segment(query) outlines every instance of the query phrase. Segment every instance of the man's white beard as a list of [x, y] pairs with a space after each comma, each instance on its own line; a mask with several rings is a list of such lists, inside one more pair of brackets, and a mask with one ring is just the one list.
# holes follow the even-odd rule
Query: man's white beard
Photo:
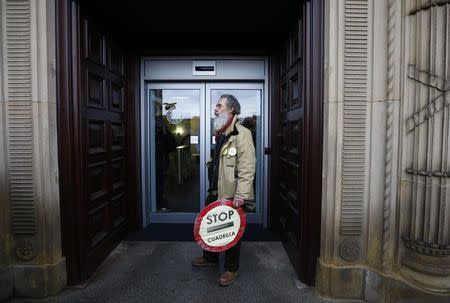
[[215, 131], [219, 131], [226, 123], [228, 120], [228, 113], [226, 112], [221, 112], [214, 120], [214, 129]]

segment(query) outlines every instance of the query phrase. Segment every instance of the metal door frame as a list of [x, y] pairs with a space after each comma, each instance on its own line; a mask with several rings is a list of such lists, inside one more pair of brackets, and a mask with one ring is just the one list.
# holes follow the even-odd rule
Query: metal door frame
[[205, 110], [205, 85], [202, 83], [146, 83], [145, 88], [145, 102], [142, 108], [141, 126], [142, 132], [141, 131], [142, 141], [141, 147], [142, 169], [142, 195], [144, 211], [144, 217], [148, 219], [147, 223], [192, 223], [195, 219], [196, 213], [173, 212], [161, 213], [156, 212], [155, 172], [151, 167], [155, 167], [154, 148], [154, 138], [152, 135], [154, 132], [154, 120], [152, 119], [154, 112], [154, 107], [149, 105], [149, 93], [151, 89], [200, 90], [200, 98], [199, 102], [200, 110], [200, 201], [204, 201], [206, 197], [206, 187], [207, 177], [203, 168], [206, 164], [205, 142], [204, 138], [206, 138], [205, 119], [206, 115]]
[[[202, 85], [206, 88], [206, 83], [223, 85], [227, 84], [234, 85], [236, 89], [239, 85], [250, 85], [257, 84], [263, 86], [261, 114], [263, 118], [261, 127], [262, 131], [260, 152], [261, 156], [260, 166], [261, 198], [261, 213], [257, 216], [251, 213], [247, 214], [247, 223], [258, 223], [266, 227], [268, 223], [269, 163], [269, 155], [263, 151], [270, 146], [269, 131], [270, 127], [269, 96], [269, 88], [268, 58], [264, 56], [183, 56], [142, 56], [140, 66], [141, 83], [140, 94], [140, 109], [137, 115], [140, 119], [139, 154], [141, 170], [139, 183], [141, 195], [142, 215], [142, 226], [146, 227], [151, 223], [166, 223], [171, 214], [178, 214], [173, 217], [172, 223], [193, 223], [196, 214], [186, 213], [166, 213], [151, 215], [149, 205], [151, 193], [149, 183], [151, 176], [147, 173], [150, 164], [146, 156], [150, 130], [147, 126], [149, 114], [148, 99], [148, 87], [158, 83], [163, 84], [180, 86], [193, 84]], [[191, 74], [192, 64], [196, 60], [216, 61], [217, 74], [213, 76], [195, 76]], [[209, 120], [202, 131], [209, 129]], [[150, 62], [157, 62], [157, 66], [153, 66]], [[206, 90], [204, 99], [206, 103]], [[208, 177], [205, 175], [205, 183]], [[202, 107], [206, 109], [206, 104]]]
[[210, 132], [210, 90], [213, 89], [261, 90], [261, 133], [259, 145], [261, 147], [257, 151], [260, 160], [258, 164], [259, 168], [256, 178], [257, 183], [255, 197], [260, 201], [255, 213], [247, 213], [246, 218], [249, 223], [256, 223], [266, 225], [267, 211], [266, 186], [263, 186], [267, 181], [267, 170], [264, 165], [265, 161], [263, 150], [264, 143], [266, 136], [266, 112], [264, 107], [265, 93], [264, 83], [260, 82], [229, 82], [225, 83], [221, 82], [210, 82], [204, 81], [200, 82], [183, 83], [175, 82], [145, 82], [145, 102], [142, 107], [141, 126], [141, 151], [142, 167], [141, 171], [142, 185], [142, 195], [144, 211], [147, 224], [152, 223], [193, 223], [198, 213], [176, 212], [170, 212], [164, 213], [156, 212], [155, 171], [151, 168], [155, 166], [154, 152], [154, 137], [151, 136], [154, 132], [154, 122], [152, 118], [154, 114], [154, 107], [149, 104], [150, 100], [149, 95], [151, 89], [195, 89], [200, 91], [200, 194], [199, 208], [203, 209], [208, 183], [206, 166], [207, 154], [211, 147]]
[[[248, 223], [257, 223], [266, 225], [267, 220], [267, 202], [265, 189], [267, 189], [267, 186], [263, 186], [268, 180], [267, 176], [268, 172], [265, 165], [266, 159], [264, 156], [264, 148], [266, 140], [267, 130], [265, 122], [267, 121], [265, 106], [265, 85], [261, 82], [237, 82], [206, 82], [206, 106], [209, 107], [209, 102], [211, 97], [210, 92], [212, 89], [221, 90], [219, 89], [230, 90], [246, 90], [244, 89], [253, 90], [261, 90], [261, 126], [260, 124], [261, 132], [259, 145], [260, 149], [255, 151], [259, 157], [259, 163], [257, 163], [257, 170], [255, 199], [259, 199], [259, 204], [255, 213], [246, 213], [246, 219]], [[210, 132], [211, 128], [209, 116], [209, 111], [207, 111], [208, 116], [206, 120], [206, 134], [207, 138], [211, 137]], [[206, 145], [206, 151], [209, 151], [211, 147], [211, 140], [207, 140]]]

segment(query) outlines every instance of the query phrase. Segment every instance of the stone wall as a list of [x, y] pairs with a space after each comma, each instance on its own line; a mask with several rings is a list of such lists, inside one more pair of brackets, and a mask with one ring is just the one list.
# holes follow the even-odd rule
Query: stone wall
[[322, 241], [317, 280], [320, 292], [325, 296], [343, 299], [362, 299], [372, 302], [393, 302], [409, 293], [415, 297], [450, 294], [449, 248], [450, 218], [450, 195], [446, 192], [449, 170], [449, 111], [449, 80], [450, 1], [362, 0], [330, 0], [326, 2], [325, 21], [325, 80], [323, 212], [322, 219]]
[[60, 214], [58, 180], [58, 168], [56, 112], [55, 8], [54, 0], [2, 0], [0, 4], [0, 38], [2, 47], [0, 51], [0, 214], [0, 300], [12, 296], [40, 297], [57, 293], [65, 284], [66, 278], [65, 259], [61, 256]]
[[450, 1], [407, 1], [405, 11], [405, 63], [403, 67], [404, 81], [404, 105], [402, 109], [402, 119], [404, 123], [402, 130], [402, 154], [400, 174], [401, 178], [400, 189], [400, 210], [403, 215], [400, 218], [399, 251], [399, 266], [402, 276], [416, 286], [432, 292], [450, 293], [450, 194], [447, 190], [449, 185], [450, 169], [449, 147], [450, 131], [449, 117], [450, 87]]

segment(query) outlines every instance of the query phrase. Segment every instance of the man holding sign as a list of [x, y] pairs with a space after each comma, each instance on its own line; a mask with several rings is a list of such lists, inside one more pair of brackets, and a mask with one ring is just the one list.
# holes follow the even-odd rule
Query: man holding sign
[[[246, 207], [251, 209], [255, 207], [253, 184], [256, 163], [255, 150], [251, 132], [237, 121], [240, 110], [240, 104], [233, 95], [226, 94], [221, 96], [216, 104], [214, 126], [216, 138], [216, 142], [211, 160], [207, 163], [208, 169], [209, 187], [206, 205], [218, 200], [224, 201], [231, 200], [234, 208]], [[230, 285], [235, 279], [238, 273], [240, 249], [240, 240], [225, 252], [225, 272], [220, 276], [219, 284], [223, 286]], [[194, 258], [192, 264], [199, 267], [214, 265], [218, 264], [218, 253], [204, 250], [203, 256]], [[228, 220], [233, 219], [233, 212], [224, 208], [224, 211], [216, 216], [205, 217], [206, 224], [222, 220]], [[206, 241], [218, 241], [222, 238], [234, 236], [233, 232], [219, 234], [214, 238], [210, 238]]]

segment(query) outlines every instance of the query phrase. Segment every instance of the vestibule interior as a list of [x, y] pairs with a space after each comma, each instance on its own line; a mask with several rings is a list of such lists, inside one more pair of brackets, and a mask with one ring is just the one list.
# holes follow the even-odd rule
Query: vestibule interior
[[[264, 151], [268, 158], [268, 229], [280, 232], [287, 252], [301, 281], [314, 285], [316, 259], [319, 254], [320, 222], [321, 120], [321, 73], [313, 70], [314, 64], [321, 64], [321, 15], [314, 12], [320, 10], [307, 1], [156, 1], [134, 1], [115, 3], [108, 1], [67, 1], [58, 8], [58, 19], [68, 27], [62, 26], [59, 34], [60, 58], [69, 58], [67, 65], [75, 77], [67, 80], [69, 84], [68, 93], [74, 95], [79, 90], [73, 104], [64, 104], [69, 111], [58, 118], [60, 125], [67, 120], [66, 131], [72, 134], [68, 137], [60, 135], [62, 228], [63, 250], [67, 258], [69, 283], [77, 283], [88, 278], [99, 264], [127, 232], [142, 229], [142, 212], [140, 166], [140, 95], [141, 57], [146, 56], [185, 56], [206, 58], [210, 56], [260, 56], [268, 58], [268, 133], [269, 139]], [[78, 184], [79, 195], [73, 195], [67, 184]], [[64, 153], [65, 143], [75, 147], [73, 153]]]

